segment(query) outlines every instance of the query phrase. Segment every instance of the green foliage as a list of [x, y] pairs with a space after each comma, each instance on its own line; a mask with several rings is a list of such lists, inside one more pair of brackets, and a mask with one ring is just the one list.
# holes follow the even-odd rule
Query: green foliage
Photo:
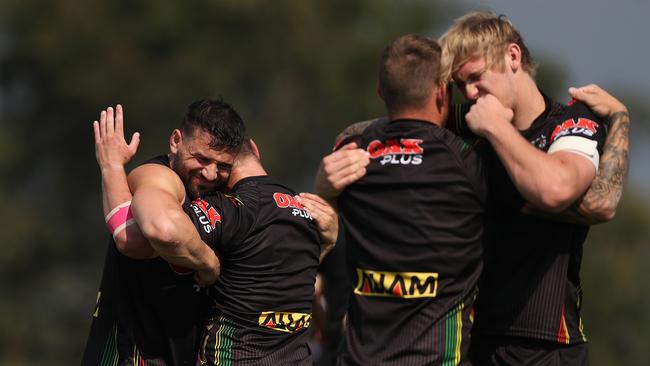
[[[171, 2], [151, 1], [50, 0], [34, 1], [3, 0], [0, 30], [0, 81], [3, 122], [0, 127], [0, 165], [3, 171], [0, 217], [10, 230], [1, 232], [0, 283], [4, 292], [12, 295], [0, 298], [0, 364], [76, 364], [86, 338], [108, 236], [102, 226], [99, 174], [94, 161], [91, 124], [101, 109], [121, 102], [125, 107], [127, 131], [141, 131], [142, 141], [136, 163], [156, 154], [166, 153], [169, 133], [179, 122], [188, 103], [203, 96], [222, 96], [239, 110], [262, 151], [262, 158], [269, 171], [301, 189], [310, 189], [318, 161], [329, 149], [337, 132], [350, 122], [384, 113], [375, 91], [376, 67], [381, 50], [390, 40], [405, 33], [431, 34], [442, 14], [437, 3], [424, 0], [398, 2], [367, 0], [300, 1], [280, 0], [271, 2], [258, 0], [192, 1]], [[454, 10], [447, 6], [445, 16]]]
[[646, 365], [650, 363], [647, 346], [650, 335], [650, 316], [647, 310], [650, 306], [650, 283], [646, 280], [650, 274], [650, 249], [647, 245], [650, 241], [650, 213], [638, 194], [632, 191], [625, 193], [616, 217], [612, 222], [593, 227], [584, 246], [584, 255], [582, 275], [584, 289], [583, 318], [587, 335], [591, 343], [590, 348], [593, 365]]
[[[77, 364], [86, 338], [108, 238], [102, 220], [99, 173], [94, 159], [91, 125], [101, 109], [120, 102], [125, 105], [127, 131], [142, 131], [142, 142], [136, 163], [167, 150], [167, 138], [190, 102], [203, 96], [222, 96], [239, 110], [260, 147], [266, 168], [298, 189], [309, 190], [320, 158], [329, 150], [334, 137], [347, 123], [383, 114], [383, 108], [375, 93], [378, 57], [385, 44], [404, 33], [438, 35], [440, 25], [459, 14], [460, 9], [433, 1], [346, 0], [316, 1], [285, 0], [161, 1], [42, 0], [38, 1], [0, 0], [0, 164], [1, 233], [0, 285], [5, 295], [0, 299], [0, 364], [21, 365], [36, 364], [59, 365]], [[648, 286], [643, 279], [648, 277], [648, 211], [634, 199], [627, 199], [613, 223], [594, 228], [585, 250], [585, 318], [595, 364], [648, 364], [644, 345], [648, 343]], [[564, 92], [562, 67], [542, 58], [539, 76], [545, 91], [562, 99]]]

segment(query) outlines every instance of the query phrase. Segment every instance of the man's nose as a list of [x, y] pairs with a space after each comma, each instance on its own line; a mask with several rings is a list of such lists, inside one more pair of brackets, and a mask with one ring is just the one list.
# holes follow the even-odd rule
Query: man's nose
[[204, 167], [203, 168], [201, 172], [203, 177], [208, 181], [213, 181], [217, 179], [218, 175], [218, 169], [217, 164], [211, 164]]

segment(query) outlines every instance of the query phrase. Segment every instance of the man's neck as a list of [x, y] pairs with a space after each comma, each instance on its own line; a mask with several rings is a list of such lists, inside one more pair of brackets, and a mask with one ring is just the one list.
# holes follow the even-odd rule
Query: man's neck
[[514, 115], [513, 124], [518, 130], [522, 131], [528, 129], [536, 119], [538, 117], [543, 113], [546, 108], [545, 101], [533, 78], [527, 74], [522, 81], [521, 87], [517, 90], [517, 94], [515, 106], [513, 108]]
[[267, 175], [267, 173], [261, 164], [261, 162], [255, 156], [251, 155], [244, 158], [237, 162], [232, 171], [229, 181], [229, 188], [231, 189], [242, 179], [254, 176], [263, 176]]
[[440, 127], [444, 126], [444, 120], [441, 114], [439, 113], [424, 111], [410, 110], [412, 111], [405, 111], [394, 113], [389, 112], [388, 116], [391, 121], [402, 119], [410, 119], [419, 120], [431, 123]]

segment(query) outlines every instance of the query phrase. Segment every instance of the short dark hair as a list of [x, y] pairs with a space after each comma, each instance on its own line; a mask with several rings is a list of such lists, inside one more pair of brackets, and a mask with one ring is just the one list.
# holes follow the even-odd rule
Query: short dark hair
[[237, 152], [241, 148], [242, 144], [247, 137], [245, 125], [242, 119], [232, 106], [220, 99], [203, 98], [190, 104], [184, 117], [181, 123], [180, 129], [184, 135], [192, 136], [198, 130], [208, 133], [212, 138], [210, 143], [210, 147], [217, 150], [224, 150], [230, 152]]
[[441, 48], [435, 39], [412, 34], [408, 34], [397, 39], [384, 49], [380, 62], [379, 73], [379, 89], [388, 110], [393, 111], [406, 107], [422, 107], [430, 97], [434, 89], [440, 86], [440, 66]]

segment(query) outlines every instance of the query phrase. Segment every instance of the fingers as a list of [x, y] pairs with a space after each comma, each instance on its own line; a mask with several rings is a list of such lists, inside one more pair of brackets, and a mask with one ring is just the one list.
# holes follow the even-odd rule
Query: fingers
[[358, 148], [358, 146], [356, 142], [352, 142], [345, 145], [338, 150], [352, 150]]
[[107, 116], [106, 121], [106, 131], [108, 135], [112, 135], [113, 134], [115, 130], [114, 121], [114, 111], [112, 107], [108, 107], [106, 111]]
[[123, 119], [123, 109], [121, 105], [117, 104], [115, 112], [116, 116], [115, 117], [115, 133], [119, 136], [124, 136]]
[[598, 115], [602, 117], [609, 116], [616, 112], [627, 112], [627, 108], [619, 100], [597, 85], [595, 83], [581, 87], [572, 87], [568, 90], [571, 97], [586, 104], [590, 108]]
[[140, 141], [140, 134], [139, 132], [135, 132], [132, 137], [131, 141], [128, 146], [128, 149], [132, 152], [130, 153], [135, 154], [139, 145]]
[[365, 168], [370, 162], [369, 153], [362, 149], [356, 148], [352, 150], [340, 150], [327, 156], [323, 160], [323, 167], [328, 177], [347, 168], [354, 169], [358, 169]]
[[340, 170], [328, 177], [328, 179], [333, 188], [340, 190], [346, 187], [355, 182], [361, 178], [367, 173], [367, 169], [364, 167], [355, 166], [350, 166]]
[[104, 110], [102, 110], [100, 114], [100, 122], [99, 120], [100, 128], [100, 135], [103, 137], [107, 135], [106, 126], [107, 123], [106, 118], [106, 111]]
[[98, 121], [94, 121], [93, 124], [94, 139], [96, 144], [100, 143], [101, 141], [100, 126]]
[[[311, 215], [317, 222], [323, 220], [328, 220], [334, 221], [335, 216], [335, 212], [331, 206], [323, 199], [319, 196], [311, 193], [300, 193], [296, 198], [309, 212]], [[334, 223], [333, 222], [322, 222], [323, 226], [328, 226]]]

